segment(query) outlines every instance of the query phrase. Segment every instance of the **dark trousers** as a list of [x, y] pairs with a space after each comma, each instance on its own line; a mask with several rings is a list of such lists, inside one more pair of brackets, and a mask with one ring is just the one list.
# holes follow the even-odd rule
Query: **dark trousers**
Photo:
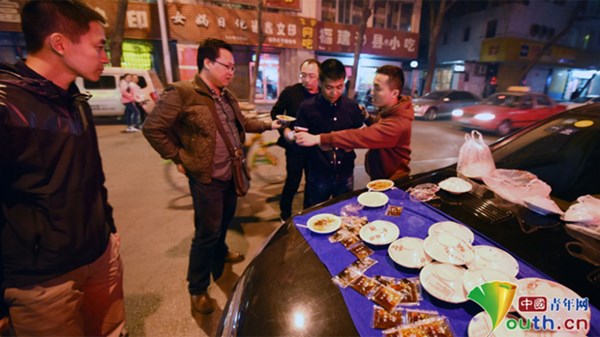
[[126, 103], [124, 104], [125, 108], [125, 123], [129, 126], [137, 126], [139, 123], [140, 114], [139, 111], [136, 106], [135, 103], [131, 102], [130, 103]]
[[309, 203], [308, 207], [315, 205], [328, 200], [332, 197], [336, 197], [353, 190], [354, 181], [352, 173], [339, 175], [327, 175], [317, 174], [310, 172], [308, 175], [307, 181], [305, 189], [306, 189], [309, 197]]
[[[282, 192], [280, 202], [280, 216], [283, 220], [287, 220], [291, 216], [293, 200], [297, 192], [302, 179], [303, 171], [305, 172], [308, 164], [308, 156], [301, 152], [296, 151], [292, 149], [286, 149], [285, 156], [286, 154], [286, 171], [287, 173], [286, 178]], [[308, 204], [307, 190], [305, 187], [304, 204], [304, 208], [306, 208]]]
[[223, 274], [225, 256], [229, 250], [225, 242], [227, 230], [235, 214], [237, 198], [233, 181], [222, 181], [214, 179], [208, 184], [202, 184], [193, 178], [189, 178], [190, 189], [193, 201], [195, 232], [191, 247], [187, 280], [190, 294], [196, 295], [207, 290], [210, 283], [211, 272], [215, 281]]

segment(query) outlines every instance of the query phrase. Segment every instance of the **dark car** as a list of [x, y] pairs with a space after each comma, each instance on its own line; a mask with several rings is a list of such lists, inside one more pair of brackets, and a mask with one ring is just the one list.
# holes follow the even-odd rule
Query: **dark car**
[[501, 136], [505, 136], [513, 130], [527, 126], [565, 110], [566, 106], [555, 102], [546, 94], [514, 91], [497, 93], [483, 100], [479, 105], [466, 107], [452, 111], [452, 119], [463, 127], [493, 132]]
[[423, 118], [427, 120], [435, 120], [444, 117], [449, 117], [454, 109], [479, 103], [482, 99], [467, 91], [453, 90], [444, 90], [442, 91], [433, 91], [419, 98], [413, 99], [414, 110], [416, 117]]
[[[240, 278], [230, 298], [221, 320], [219, 336], [330, 336], [381, 335], [381, 331], [372, 329], [373, 301], [361, 295], [357, 289], [366, 293], [366, 287], [340, 288], [331, 279], [357, 258], [340, 243], [329, 243], [326, 235], [312, 234], [304, 226], [313, 214], [337, 212], [346, 205], [354, 205], [362, 189], [304, 211], [287, 222], [270, 238], [261, 252], [250, 264]], [[357, 215], [375, 219], [384, 219], [398, 224], [401, 237], [426, 236], [430, 225], [441, 220], [451, 220], [466, 224], [475, 234], [473, 245], [488, 245], [503, 249], [518, 260], [519, 270], [516, 278], [529, 283], [520, 291], [536, 293], [536, 287], [548, 285], [551, 290], [556, 282], [571, 290], [559, 296], [544, 293], [544, 314], [552, 315], [550, 308], [573, 302], [572, 318], [582, 314], [580, 304], [588, 308], [589, 336], [600, 336], [600, 313], [597, 308], [600, 304], [600, 262], [589, 256], [577, 257], [566, 249], [574, 240], [566, 230], [565, 222], [557, 215], [541, 215], [521, 205], [511, 203], [492, 192], [481, 181], [465, 178], [474, 186], [470, 192], [459, 194], [437, 191], [438, 198], [422, 203], [406, 197], [405, 189], [426, 183], [438, 183], [457, 174], [455, 165], [396, 181], [397, 188], [385, 192], [390, 198], [388, 205], [405, 205], [399, 217], [385, 215], [386, 207], [359, 210]], [[490, 146], [497, 168], [527, 170], [552, 187], [552, 200], [565, 210], [581, 195], [600, 196], [600, 103], [561, 113], [502, 139]], [[473, 302], [451, 303], [439, 300], [427, 291], [422, 290], [423, 301], [413, 309], [436, 312], [449, 318], [455, 336], [466, 336], [469, 323], [482, 309]], [[387, 247], [367, 245], [377, 263], [363, 274], [369, 277], [379, 275], [413, 279], [420, 276], [419, 270], [397, 266], [387, 254]], [[591, 251], [600, 250], [599, 239], [590, 238], [579, 243]], [[577, 294], [590, 300], [574, 298]]]

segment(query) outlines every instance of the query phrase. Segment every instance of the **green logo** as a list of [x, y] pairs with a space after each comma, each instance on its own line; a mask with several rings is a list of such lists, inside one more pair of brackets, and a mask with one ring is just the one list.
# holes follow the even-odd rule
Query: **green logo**
[[490, 334], [498, 327], [509, 311], [516, 293], [517, 286], [511, 283], [502, 281], [495, 281], [485, 283], [471, 290], [467, 297], [483, 308], [490, 318], [492, 324], [492, 328]]

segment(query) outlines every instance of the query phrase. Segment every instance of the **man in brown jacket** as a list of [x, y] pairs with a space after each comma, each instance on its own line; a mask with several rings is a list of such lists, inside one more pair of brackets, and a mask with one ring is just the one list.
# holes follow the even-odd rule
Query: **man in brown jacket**
[[[245, 258], [242, 253], [229, 250], [225, 242], [227, 229], [235, 214], [237, 197], [235, 184], [233, 178], [232, 159], [226, 143], [230, 143], [238, 150], [244, 144], [245, 132], [262, 132], [269, 129], [277, 129], [282, 126], [278, 121], [268, 122], [248, 119], [243, 116], [236, 99], [226, 88], [234, 76], [235, 64], [231, 46], [224, 41], [210, 38], [203, 41], [198, 48], [197, 62], [199, 71], [194, 80], [174, 83], [168, 87], [147, 120], [143, 128], [143, 133], [151, 145], [163, 158], [172, 160], [177, 166], [179, 171], [188, 177], [194, 208], [195, 234], [191, 247], [187, 280], [191, 301], [192, 312], [210, 314], [214, 309], [214, 301], [208, 294], [211, 272], [215, 280], [221, 276], [225, 262], [238, 262]], [[217, 123], [221, 123], [225, 136], [219, 130]]]
[[390, 65], [386, 65], [377, 69], [373, 89], [373, 105], [380, 109], [377, 116], [369, 116], [365, 122], [368, 126], [358, 129], [350, 129], [315, 135], [308, 133], [301, 133], [296, 135], [296, 143], [302, 146], [310, 146], [319, 145], [323, 148], [337, 147], [343, 149], [368, 148], [365, 163], [367, 172], [372, 179], [396, 179], [406, 176], [410, 173], [409, 165], [411, 152], [410, 145], [412, 122], [414, 115], [411, 99], [400, 95], [404, 84], [404, 75], [401, 68]]

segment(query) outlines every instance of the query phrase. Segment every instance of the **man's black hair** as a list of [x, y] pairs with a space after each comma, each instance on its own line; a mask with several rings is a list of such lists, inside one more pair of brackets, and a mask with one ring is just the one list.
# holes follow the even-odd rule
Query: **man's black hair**
[[28, 53], [34, 53], [42, 49], [45, 40], [50, 34], [57, 33], [63, 34], [77, 44], [81, 35], [85, 35], [90, 29], [90, 22], [97, 21], [103, 24], [107, 22], [102, 16], [88, 5], [81, 1], [77, 0], [62, 1], [44, 0], [31, 0], [23, 6], [21, 14], [21, 26], [24, 36]]
[[197, 55], [197, 62], [198, 72], [202, 71], [204, 64], [204, 59], [208, 58], [209, 60], [214, 61], [219, 57], [220, 53], [220, 49], [225, 49], [233, 53], [233, 49], [231, 45], [224, 41], [219, 39], [208, 38], [201, 42], [198, 48]]
[[328, 59], [321, 63], [319, 79], [322, 83], [326, 79], [334, 80], [345, 79], [346, 77], [346, 73], [344, 65], [340, 61], [336, 59]]
[[403, 70], [399, 67], [392, 65], [385, 65], [380, 67], [376, 71], [376, 73], [379, 74], [387, 75], [388, 77], [387, 83], [391, 90], [397, 89], [401, 91], [404, 85], [404, 80], [405, 82]]

